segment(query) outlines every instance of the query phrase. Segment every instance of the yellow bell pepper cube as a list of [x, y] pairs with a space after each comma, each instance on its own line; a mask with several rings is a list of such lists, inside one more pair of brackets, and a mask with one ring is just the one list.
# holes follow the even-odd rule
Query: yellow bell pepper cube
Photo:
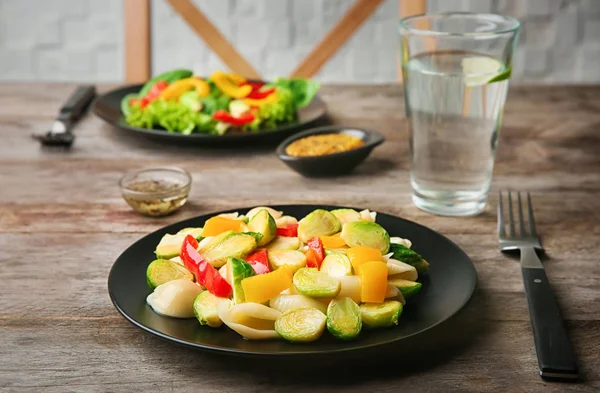
[[382, 261], [382, 255], [380, 250], [375, 248], [360, 246], [356, 247], [352, 247], [346, 250], [346, 254], [350, 260], [354, 270], [355, 274], [359, 275], [360, 266], [365, 263], [373, 261]]
[[173, 83], [168, 86], [161, 92], [160, 97], [165, 100], [174, 100], [178, 99], [181, 95], [190, 90], [195, 89], [198, 94], [203, 97], [208, 96], [210, 92], [210, 87], [204, 80], [194, 77], [179, 80]]
[[386, 263], [379, 261], [374, 261], [370, 262], [367, 262], [361, 265], [359, 274], [361, 285], [361, 302], [368, 303], [383, 303], [384, 301], [387, 288], [387, 276], [388, 272]]
[[249, 95], [252, 90], [252, 86], [248, 85], [239, 86], [235, 81], [231, 79], [229, 75], [221, 71], [217, 71], [210, 75], [210, 80], [214, 82], [217, 87], [225, 94], [233, 98], [240, 99], [245, 97]]
[[202, 237], [214, 236], [218, 235], [224, 232], [232, 230], [236, 232], [240, 232], [244, 231], [245, 227], [244, 223], [241, 220], [225, 218], [223, 217], [216, 216], [207, 220], [202, 231]]
[[347, 246], [346, 245], [345, 241], [341, 238], [340, 233], [337, 233], [337, 234], [329, 236], [320, 236], [324, 248], [335, 249], [341, 248], [345, 246]]
[[271, 299], [292, 286], [292, 279], [293, 273], [292, 269], [286, 266], [283, 266], [272, 272], [253, 276], [243, 279], [241, 283], [246, 302], [251, 302], [262, 303]]

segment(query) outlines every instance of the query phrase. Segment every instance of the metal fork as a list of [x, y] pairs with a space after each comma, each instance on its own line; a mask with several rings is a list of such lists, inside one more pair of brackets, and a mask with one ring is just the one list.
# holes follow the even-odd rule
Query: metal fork
[[[517, 191], [518, 221], [518, 229], [515, 221], [513, 209], [513, 193], [507, 192], [508, 227], [505, 226], [505, 211], [503, 201], [503, 191], [499, 192], [498, 208], [498, 229], [500, 248], [502, 252], [520, 250], [520, 256], [522, 272], [534, 337], [540, 375], [543, 379], [554, 380], [576, 380], [579, 376], [574, 352], [560, 315], [558, 304], [550, 286], [543, 266], [535, 251], [543, 249], [536, 231], [532, 204], [530, 194], [526, 192], [526, 199], [521, 197], [521, 193]], [[528, 226], [524, 221], [523, 204], [527, 206]]]

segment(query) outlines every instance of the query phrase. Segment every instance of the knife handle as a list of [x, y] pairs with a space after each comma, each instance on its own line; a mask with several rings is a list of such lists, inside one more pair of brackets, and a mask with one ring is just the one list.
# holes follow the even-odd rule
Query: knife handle
[[531, 268], [523, 267], [522, 272], [533, 332], [540, 374], [543, 379], [554, 380], [578, 380], [578, 373], [575, 354], [567, 334], [559, 310], [557, 301], [549, 284], [544, 268]]
[[71, 95], [60, 110], [59, 120], [69, 120], [71, 121], [76, 120], [81, 117], [95, 96], [96, 92], [95, 87], [91, 85], [86, 85], [84, 86], [79, 86]]

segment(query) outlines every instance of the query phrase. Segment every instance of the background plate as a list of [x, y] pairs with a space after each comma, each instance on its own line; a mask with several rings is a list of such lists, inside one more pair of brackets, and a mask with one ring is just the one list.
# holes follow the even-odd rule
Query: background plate
[[169, 133], [165, 130], [140, 128], [129, 126], [122, 117], [120, 106], [121, 99], [127, 94], [135, 93], [141, 89], [142, 85], [133, 85], [116, 89], [97, 97], [93, 104], [93, 112], [103, 120], [121, 130], [136, 134], [144, 137], [163, 140], [167, 142], [210, 145], [225, 145], [229, 146], [252, 143], [277, 143], [295, 133], [312, 126], [326, 115], [326, 105], [317, 95], [309, 105], [298, 111], [298, 122], [285, 125], [273, 130], [258, 133], [214, 135], [202, 134], [195, 134], [185, 135], [177, 133]]
[[[148, 332], [173, 342], [195, 348], [217, 351], [230, 354], [271, 356], [332, 354], [363, 349], [374, 349], [411, 338], [418, 339], [418, 335], [448, 319], [459, 311], [471, 297], [476, 283], [476, 271], [468, 256], [454, 243], [442, 235], [428, 228], [407, 220], [378, 212], [377, 220], [391, 235], [411, 239], [414, 249], [430, 262], [429, 272], [422, 279], [423, 287], [420, 293], [410, 300], [405, 307], [397, 326], [387, 329], [363, 331], [355, 341], [345, 342], [334, 339], [327, 331], [316, 343], [294, 344], [283, 341], [247, 341], [225, 326], [218, 329], [200, 326], [196, 319], [178, 319], [160, 316], [147, 305], [145, 299], [151, 292], [146, 283], [145, 272], [149, 263], [155, 259], [153, 251], [165, 233], [174, 233], [183, 228], [202, 226], [207, 219], [217, 214], [238, 211], [243, 214], [251, 208], [239, 208], [196, 217], [165, 227], [142, 238], [122, 253], [112, 267], [108, 282], [109, 295], [118, 311], [133, 324]], [[343, 208], [338, 206], [302, 205], [277, 205], [272, 207], [290, 215], [300, 218], [318, 208], [330, 209]]]

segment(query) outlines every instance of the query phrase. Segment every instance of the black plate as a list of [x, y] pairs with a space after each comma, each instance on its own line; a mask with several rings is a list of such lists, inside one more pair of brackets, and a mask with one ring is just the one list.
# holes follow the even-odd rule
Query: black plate
[[[317, 342], [302, 344], [292, 344], [282, 340], [266, 341], [248, 341], [224, 326], [218, 329], [202, 326], [194, 319], [176, 319], [158, 315], [147, 305], [145, 299], [151, 292], [146, 282], [145, 274], [147, 266], [154, 258], [153, 250], [165, 233], [174, 233], [183, 228], [202, 226], [207, 219], [217, 214], [237, 211], [245, 213], [250, 208], [241, 208], [197, 217], [179, 222], [147, 235], [132, 245], [119, 256], [111, 270], [108, 282], [109, 295], [118, 311], [133, 324], [150, 333], [173, 342], [191, 347], [231, 354], [263, 356], [294, 356], [343, 353], [376, 347], [413, 338], [418, 340], [418, 335], [448, 319], [460, 310], [471, 297], [476, 283], [476, 271], [468, 256], [454, 243], [442, 235], [428, 228], [404, 219], [381, 213], [377, 214], [377, 222], [387, 229], [391, 236], [405, 237], [413, 241], [413, 248], [431, 263], [429, 271], [422, 279], [423, 287], [420, 293], [410, 300], [405, 307], [397, 326], [387, 329], [362, 332], [356, 340], [348, 342], [339, 341], [326, 333]], [[332, 209], [341, 208], [336, 206], [296, 205], [271, 206], [295, 217], [302, 217], [317, 208]]]
[[120, 106], [121, 99], [128, 94], [138, 92], [143, 85], [133, 85], [116, 89], [97, 97], [93, 104], [93, 112], [103, 120], [119, 129], [150, 138], [176, 143], [184, 143], [210, 145], [225, 145], [229, 146], [252, 143], [276, 143], [314, 124], [326, 115], [326, 105], [317, 95], [309, 105], [298, 110], [298, 122], [280, 126], [276, 129], [263, 132], [253, 133], [226, 134], [222, 136], [196, 133], [188, 135], [177, 133], [170, 133], [165, 130], [133, 127], [127, 124], [122, 117]]
[[[349, 126], [341, 126], [334, 125], [315, 128], [301, 132], [290, 137], [285, 140], [277, 147], [276, 152], [279, 158], [289, 167], [304, 176], [311, 177], [321, 177], [336, 176], [349, 173], [354, 169], [369, 156], [373, 149], [383, 143], [385, 139], [382, 135], [376, 132]], [[342, 152], [320, 156], [305, 156], [303, 157], [291, 156], [286, 153], [286, 148], [293, 142], [297, 140], [311, 135], [328, 134], [346, 134], [357, 137], [364, 142], [363, 146], [350, 150]]]

